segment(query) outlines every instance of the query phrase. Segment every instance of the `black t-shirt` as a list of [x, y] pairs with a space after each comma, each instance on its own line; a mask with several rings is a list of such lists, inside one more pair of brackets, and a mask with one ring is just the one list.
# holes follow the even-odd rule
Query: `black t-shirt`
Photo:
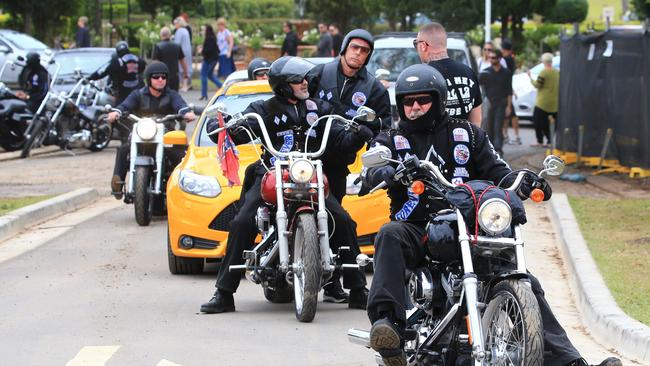
[[508, 55], [510, 56], [504, 56], [503, 58], [505, 61], [508, 69], [514, 74], [514, 73], [516, 69], [516, 65], [515, 60], [513, 55]]
[[500, 101], [505, 99], [509, 96], [513, 94], [512, 85], [512, 73], [508, 69], [501, 67], [498, 72], [492, 66], [482, 71], [479, 75], [479, 81], [484, 87], [487, 98], [491, 101]]
[[446, 109], [450, 117], [461, 119], [468, 119], [470, 111], [482, 103], [481, 93], [478, 81], [475, 73], [470, 67], [458, 61], [448, 58], [429, 62], [429, 65], [437, 69], [446, 79], [448, 91], [446, 105]]

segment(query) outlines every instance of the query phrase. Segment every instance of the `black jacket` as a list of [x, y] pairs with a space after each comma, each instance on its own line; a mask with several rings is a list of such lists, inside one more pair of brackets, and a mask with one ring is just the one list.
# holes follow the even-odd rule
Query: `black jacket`
[[153, 96], [150, 92], [149, 87], [146, 86], [133, 92], [120, 104], [116, 108], [124, 112], [133, 113], [139, 117], [151, 117], [149, 116], [161, 117], [170, 114], [177, 114], [183, 108], [188, 106], [179, 93], [173, 90], [166, 88], [162, 95], [158, 97]]
[[36, 67], [26, 66], [24, 67], [19, 76], [19, 86], [29, 95], [29, 99], [27, 102], [29, 109], [35, 112], [38, 108], [48, 92], [50, 79], [47, 70], [42, 65], [38, 64]]
[[[450, 118], [446, 115], [441, 123], [437, 123], [433, 129], [426, 131], [410, 132], [403, 128], [403, 121], [398, 129], [380, 133], [371, 145], [383, 145], [390, 148], [393, 159], [403, 160], [413, 154], [423, 161], [427, 158], [438, 165], [445, 178], [453, 183], [458, 184], [477, 179], [487, 180], [498, 183], [500, 179], [511, 171], [508, 165], [495, 151], [485, 132], [468, 121]], [[427, 192], [419, 196], [411, 193], [409, 188], [401, 184], [395, 184], [388, 188], [388, 194], [391, 200], [391, 220], [422, 222], [429, 219], [431, 215], [448, 206], [427, 188]], [[382, 182], [381, 174], [375, 174], [384, 167], [366, 169], [364, 173], [364, 184], [373, 187]], [[392, 164], [395, 168], [398, 164]]]
[[219, 50], [216, 37], [206, 37], [204, 40], [202, 50], [202, 55], [205, 61], [214, 61], [218, 60], [219, 56]]
[[169, 68], [168, 83], [168, 87], [169, 87], [177, 91], [179, 82], [178, 78], [179, 68], [179, 61], [185, 57], [181, 47], [177, 44], [169, 40], [163, 40], [154, 47], [152, 58], [162, 62]]
[[291, 31], [286, 34], [282, 47], [281, 52], [281, 56], [287, 55], [290, 56], [297, 56], [297, 50], [299, 42], [297, 35], [294, 31]]
[[89, 76], [88, 79], [93, 80], [97, 80], [109, 76], [112, 82], [112, 86], [117, 92], [118, 104], [122, 101], [133, 91], [143, 86], [144, 84], [142, 77], [146, 64], [144, 60], [131, 53], [118, 57], [114, 54], [107, 66], [99, 69]]
[[[305, 138], [311, 122], [324, 115], [331, 114], [331, 105], [321, 100], [312, 98], [299, 102], [295, 105], [289, 103], [283, 98], [275, 96], [265, 101], [258, 101], [251, 103], [243, 113], [255, 112], [261, 115], [275, 149], [282, 152], [295, 151], [305, 151]], [[346, 131], [339, 125], [333, 124], [330, 131], [325, 152], [325, 156], [332, 154], [336, 155], [347, 152], [358, 151], [363, 145], [370, 134], [367, 129], [360, 133], [351, 133]], [[326, 119], [322, 119], [310, 134], [308, 151], [317, 151], [322, 141]], [[238, 145], [250, 142], [250, 138], [245, 132], [235, 129], [232, 133], [233, 142]], [[256, 119], [249, 119], [244, 124], [256, 135], [262, 138], [262, 132]], [[270, 167], [275, 158], [265, 150], [262, 157], [266, 165]], [[207, 131], [212, 131], [218, 127], [218, 121], [215, 119], [208, 122]], [[215, 143], [218, 138], [218, 134], [209, 136]], [[327, 159], [323, 159], [325, 167]], [[333, 182], [330, 177], [330, 186]]]

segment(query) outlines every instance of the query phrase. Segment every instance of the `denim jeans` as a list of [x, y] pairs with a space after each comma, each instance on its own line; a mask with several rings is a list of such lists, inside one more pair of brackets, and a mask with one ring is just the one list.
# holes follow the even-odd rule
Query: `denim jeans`
[[219, 88], [223, 85], [222, 84], [217, 77], [213, 73], [215, 67], [217, 63], [217, 60], [207, 61], [204, 60], [202, 64], [201, 73], [201, 97], [207, 97], [207, 93], [208, 79], [211, 81]]

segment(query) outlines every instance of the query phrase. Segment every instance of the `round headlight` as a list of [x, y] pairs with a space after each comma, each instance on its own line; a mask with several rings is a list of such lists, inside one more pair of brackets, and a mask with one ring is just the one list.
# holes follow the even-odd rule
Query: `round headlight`
[[312, 177], [314, 172], [314, 168], [313, 164], [309, 161], [304, 159], [300, 159], [295, 161], [291, 164], [290, 171], [290, 175], [292, 180], [297, 183], [306, 183], [310, 181]]
[[136, 133], [141, 139], [146, 141], [154, 138], [157, 132], [157, 128], [156, 123], [153, 119], [146, 118], [139, 121], [136, 126]]
[[481, 228], [490, 235], [498, 235], [507, 230], [510, 225], [512, 217], [511, 208], [506, 202], [499, 198], [491, 198], [483, 203], [479, 208], [478, 217], [478, 221]]

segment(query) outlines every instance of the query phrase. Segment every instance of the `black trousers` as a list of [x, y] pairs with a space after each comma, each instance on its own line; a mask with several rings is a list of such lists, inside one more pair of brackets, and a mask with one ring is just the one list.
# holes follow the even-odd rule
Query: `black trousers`
[[[244, 201], [230, 226], [226, 254], [222, 262], [217, 276], [216, 287], [220, 290], [230, 292], [236, 292], [242, 275], [238, 272], [229, 272], [229, 265], [240, 265], [245, 262], [242, 255], [244, 250], [252, 248], [257, 231], [255, 220], [257, 209], [262, 203], [260, 186], [263, 175], [254, 175], [255, 180], [251, 187], [245, 194]], [[351, 250], [343, 252], [341, 256], [344, 263], [355, 263], [356, 257], [360, 252], [356, 236], [356, 224], [331, 194], [326, 200], [326, 208], [333, 218], [334, 226], [329, 228], [330, 232], [335, 229], [330, 239], [330, 247], [335, 254], [340, 246], [348, 246]], [[360, 270], [344, 271], [343, 280], [344, 287], [352, 289], [366, 286], [365, 276]], [[244, 186], [248, 185], [244, 181]]]
[[[408, 268], [414, 268], [423, 264], [425, 253], [425, 246], [420, 243], [425, 233], [424, 226], [405, 222], [392, 221], [382, 227], [376, 237], [375, 244], [374, 267], [375, 272], [369, 294], [367, 310], [371, 323], [387, 316], [404, 327], [406, 323], [405, 313], [407, 304], [405, 286], [406, 280], [404, 271]], [[558, 366], [565, 365], [581, 356], [569, 340], [567, 334], [555, 317], [544, 296], [544, 292], [538, 280], [533, 275], [529, 273], [533, 292], [539, 304], [543, 325], [544, 349], [544, 366]]]
[[538, 107], [534, 107], [533, 120], [535, 132], [537, 143], [542, 144], [545, 136], [546, 140], [549, 145], [551, 140], [550, 127], [549, 116], [553, 116], [554, 119], [557, 119], [557, 112], [553, 113], [549, 113]]

